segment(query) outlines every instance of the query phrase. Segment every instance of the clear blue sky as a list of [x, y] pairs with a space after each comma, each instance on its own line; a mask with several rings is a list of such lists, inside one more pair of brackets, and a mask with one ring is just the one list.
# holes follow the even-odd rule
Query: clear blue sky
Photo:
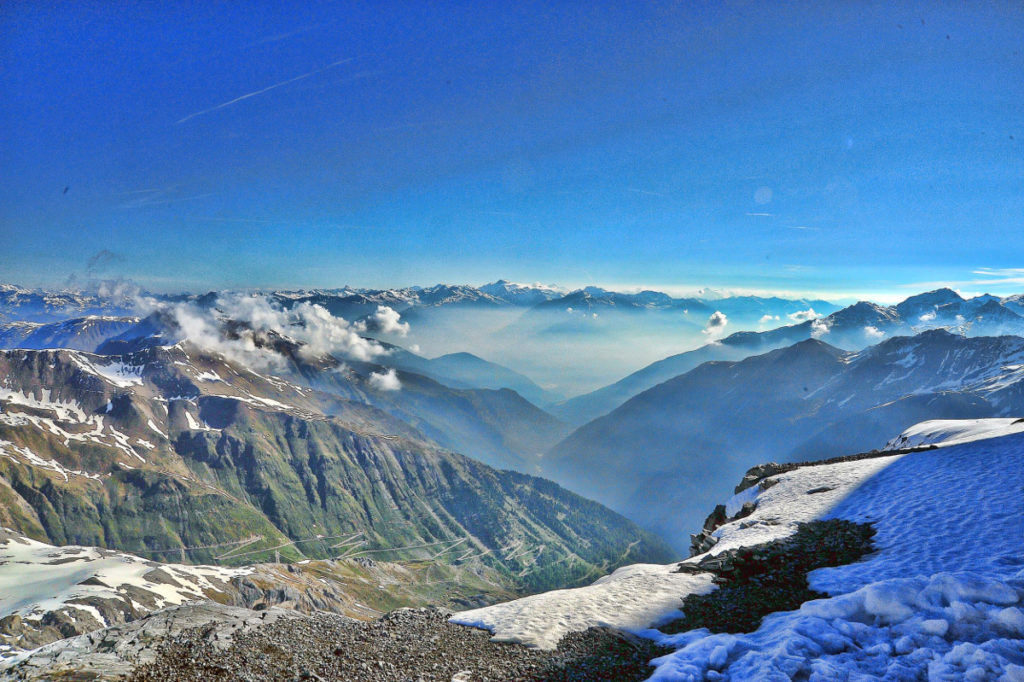
[[404, 3], [12, 2], [0, 6], [0, 280], [32, 285], [61, 283], [67, 276], [126, 276], [158, 290], [226, 286], [388, 286], [452, 281], [478, 283], [500, 277], [574, 284], [702, 286], [820, 292], [888, 292], [945, 281], [967, 291], [1024, 292], [1024, 230], [1024, 3], [831, 3]]

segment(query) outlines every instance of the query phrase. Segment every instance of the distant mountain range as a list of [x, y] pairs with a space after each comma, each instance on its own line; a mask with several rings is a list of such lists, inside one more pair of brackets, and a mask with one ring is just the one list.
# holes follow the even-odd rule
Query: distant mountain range
[[948, 288], [934, 291], [910, 297], [895, 306], [881, 306], [868, 302], [860, 302], [822, 317], [761, 332], [738, 332], [694, 350], [674, 355], [654, 363], [610, 385], [551, 407], [552, 412], [569, 423], [580, 425], [607, 413], [642, 392], [708, 361], [732, 361], [813, 338], [820, 339], [834, 346], [851, 350], [860, 349], [896, 335], [910, 335], [929, 329], [946, 329], [970, 337], [1024, 334], [1024, 310], [1019, 297], [998, 298], [986, 295], [966, 300]]
[[892, 338], [858, 352], [843, 350], [815, 338], [739, 361], [711, 361], [638, 394], [608, 414], [581, 427], [550, 451], [543, 461], [543, 473], [585, 495], [601, 501], [683, 547], [687, 533], [700, 526], [702, 515], [715, 501], [727, 497], [727, 483], [755, 463], [770, 460], [807, 460], [881, 447], [889, 436], [925, 419], [1019, 416], [1024, 409], [1024, 339], [1017, 337], [966, 337], [943, 330], [930, 330], [914, 336]]
[[138, 317], [86, 316], [48, 323], [19, 321], [0, 324], [0, 348], [16, 348], [33, 349], [64, 348], [93, 352], [108, 340], [135, 329], [140, 321]]
[[97, 292], [86, 292], [70, 290], [57, 291], [25, 288], [10, 284], [0, 284], [0, 322], [9, 321], [50, 322], [75, 317], [81, 317], [93, 315], [129, 315], [135, 310], [134, 294], [138, 289], [120, 289], [115, 287], [101, 286]]
[[[572, 291], [552, 285], [520, 284], [502, 280], [478, 287], [446, 284], [381, 290], [352, 288], [275, 291], [261, 293], [285, 310], [308, 304], [321, 306], [335, 316], [367, 325], [367, 334], [407, 346], [419, 356], [418, 343], [439, 361], [429, 370], [416, 358], [414, 370], [458, 388], [511, 388], [541, 407], [563, 402], [568, 394], [603, 383], [643, 362], [664, 355], [658, 350], [691, 346], [700, 339], [709, 316], [716, 311], [725, 315], [729, 329], [762, 327], [761, 318], [785, 320], [794, 315], [829, 313], [838, 308], [821, 300], [742, 297], [675, 298], [660, 292], [620, 293], [592, 286]], [[223, 292], [196, 294], [153, 294], [123, 285], [103, 285], [98, 293], [32, 290], [4, 284], [0, 289], [0, 347], [70, 347], [93, 351], [97, 346], [84, 331], [33, 326], [89, 317], [95, 338], [103, 329], [97, 318], [137, 316], [160, 306], [187, 304], [207, 308], [215, 307]], [[373, 317], [382, 306], [395, 310], [412, 330], [408, 338], [376, 324]], [[472, 360], [465, 354], [488, 357], [487, 361]], [[541, 386], [525, 375], [542, 376]]]
[[[276, 292], [272, 294], [285, 306], [307, 301], [322, 305], [336, 315], [354, 319], [372, 313], [378, 305], [386, 305], [407, 315], [417, 309], [452, 307], [516, 307], [534, 309], [538, 314], [547, 311], [563, 312], [568, 309], [583, 312], [608, 312], [674, 311], [688, 313], [704, 318], [716, 310], [743, 320], [757, 320], [764, 316], [783, 316], [809, 310], [823, 314], [839, 309], [834, 304], [821, 300], [744, 296], [703, 299], [690, 297], [676, 298], [661, 292], [647, 290], [634, 293], [623, 293], [592, 286], [571, 290], [553, 286], [515, 284], [502, 279], [479, 287], [440, 284], [430, 287], [415, 287], [382, 290], [352, 289]], [[419, 310], [418, 315], [430, 314]]]

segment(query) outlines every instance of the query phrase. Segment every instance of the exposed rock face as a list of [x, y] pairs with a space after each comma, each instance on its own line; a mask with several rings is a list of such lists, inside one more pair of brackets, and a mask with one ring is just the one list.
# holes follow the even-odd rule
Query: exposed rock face
[[713, 531], [723, 524], [728, 521], [725, 505], [717, 505], [707, 518], [700, 533], [696, 534], [691, 534], [691, 551], [690, 556], [696, 556], [707, 551], [717, 543], [717, 539], [712, 536]]
[[171, 607], [146, 616], [141, 619], [61, 640], [37, 649], [18, 662], [0, 671], [0, 679], [17, 680], [49, 680], [60, 679], [121, 680], [135, 667], [155, 661], [165, 641], [193, 628], [205, 627], [202, 643], [214, 650], [224, 649], [240, 634], [282, 619], [290, 620], [300, 618], [301, 614], [290, 610], [274, 608], [257, 612], [247, 609], [208, 602]]
[[714, 632], [749, 632], [757, 629], [763, 617], [772, 612], [793, 610], [806, 601], [827, 596], [809, 589], [806, 577], [809, 570], [851, 563], [873, 550], [874, 529], [869, 525], [834, 519], [800, 524], [795, 534], [784, 539], [758, 545], [727, 550], [714, 555], [707, 555], [698, 562], [679, 564], [679, 572], [711, 572], [719, 590], [703, 595], [690, 594], [684, 598], [682, 609], [685, 616], [659, 629], [669, 633], [683, 632], [705, 627]]

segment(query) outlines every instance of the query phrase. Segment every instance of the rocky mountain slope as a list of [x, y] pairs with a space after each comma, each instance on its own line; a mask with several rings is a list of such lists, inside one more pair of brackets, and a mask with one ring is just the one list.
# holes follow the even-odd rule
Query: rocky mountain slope
[[[543, 480], [490, 467], [439, 447], [406, 421], [352, 397], [320, 391], [250, 369], [186, 344], [118, 356], [101, 356], [72, 351], [5, 351], [0, 354], [0, 497], [0, 523], [42, 542], [118, 548], [165, 560], [250, 562], [279, 555], [290, 560], [366, 555], [381, 559], [437, 559], [453, 564], [478, 565], [497, 572], [509, 587], [530, 588], [581, 580], [631, 558], [666, 555], [666, 547], [614, 513]], [[360, 394], [388, 393], [354, 372], [347, 386]]]
[[1024, 409], [1024, 340], [1019, 337], [967, 338], [937, 329], [910, 337], [895, 337], [859, 352], [846, 352], [815, 339], [736, 362], [710, 362], [636, 396], [611, 413], [582, 427], [553, 449], [544, 460], [544, 473], [660, 532], [682, 549], [684, 528], [695, 526], [704, 512], [724, 491], [722, 481], [732, 480], [758, 461], [806, 460], [866, 450], [915, 423], [927, 419], [1005, 416]]
[[24, 651], [67, 638], [130, 623], [169, 606], [193, 602], [230, 605], [259, 610], [279, 606], [304, 613], [325, 611], [367, 621], [395, 608], [431, 604], [457, 608], [489, 603], [514, 596], [497, 572], [482, 566], [456, 566], [439, 561], [393, 562], [375, 560], [365, 556], [336, 560], [319, 560], [288, 564], [272, 563], [227, 566], [162, 563], [115, 550], [83, 546], [52, 546], [0, 529], [0, 660], [19, 658]]
[[[358, 373], [363, 383], [373, 372], [383, 376], [388, 370], [374, 363], [355, 361], [346, 364], [326, 353], [310, 355], [302, 351], [301, 345], [271, 332], [258, 334], [253, 343], [278, 353], [275, 371], [287, 374], [293, 381], [373, 405], [417, 423], [420, 431], [428, 434], [435, 442], [498, 467], [536, 473], [538, 455], [569, 433], [568, 427], [504, 386], [517, 387], [544, 398], [544, 392], [526, 377], [468, 354], [431, 360], [386, 343], [379, 346], [390, 369], [405, 370], [397, 383], [406, 387], [404, 391], [364, 391], [350, 377]], [[112, 356], [173, 343], [187, 336], [176, 318], [164, 311], [142, 318], [77, 318], [57, 323], [11, 323], [0, 327], [0, 348], [73, 348]], [[232, 335], [240, 342], [239, 332], [252, 332], [238, 327]], [[365, 345], [376, 343], [369, 339], [360, 339]]]

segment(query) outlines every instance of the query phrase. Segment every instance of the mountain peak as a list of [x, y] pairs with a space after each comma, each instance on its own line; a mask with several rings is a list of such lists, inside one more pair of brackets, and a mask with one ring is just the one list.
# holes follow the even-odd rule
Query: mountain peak
[[963, 303], [964, 299], [956, 292], [948, 288], [942, 288], [909, 297], [894, 307], [903, 318], [931, 311], [940, 306]]

